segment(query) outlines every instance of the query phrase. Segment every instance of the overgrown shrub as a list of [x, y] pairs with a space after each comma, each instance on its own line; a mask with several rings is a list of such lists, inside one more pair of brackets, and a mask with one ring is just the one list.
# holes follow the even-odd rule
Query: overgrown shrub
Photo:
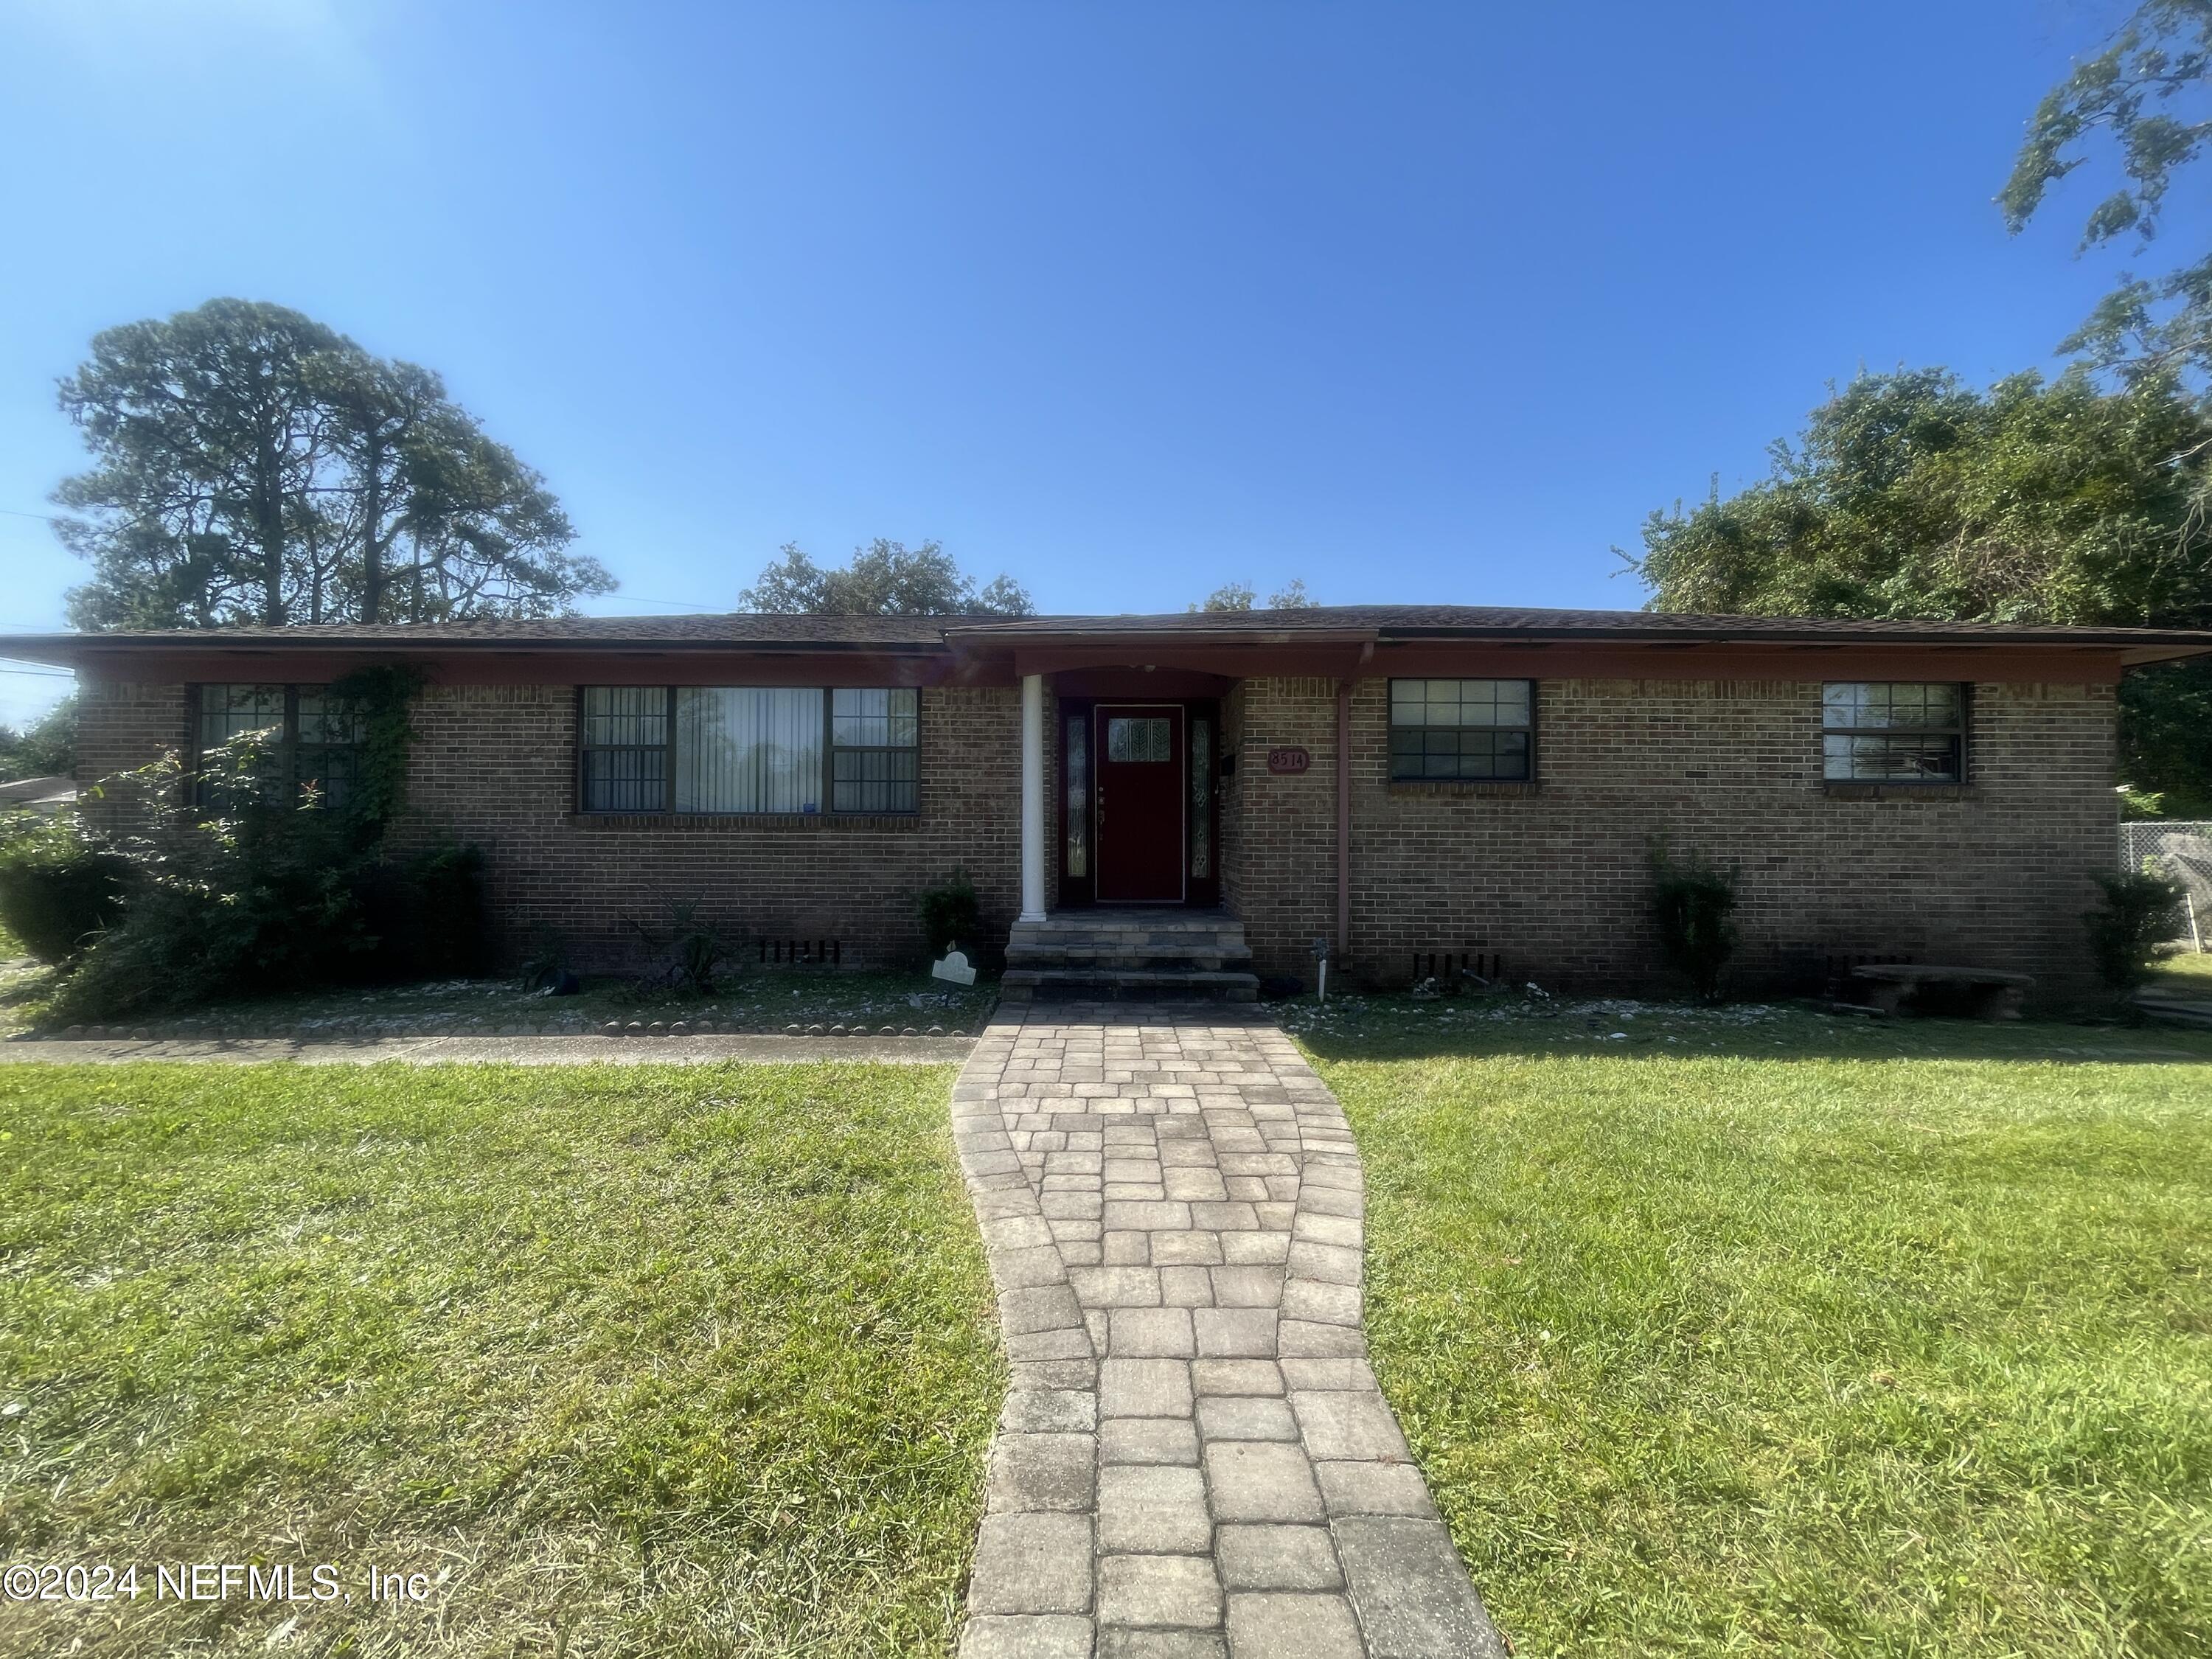
[[2094, 878], [2104, 893], [2100, 906], [2083, 913], [2093, 961], [2102, 981], [2123, 996], [2146, 982], [2160, 945], [2166, 942], [2185, 890], [2178, 884], [2146, 868], [2142, 873], [2094, 872]]
[[0, 927], [20, 941], [29, 954], [47, 963], [64, 964], [80, 954], [100, 931], [119, 918], [125, 869], [120, 862], [88, 842], [74, 818], [23, 811], [0, 817]]
[[916, 912], [923, 927], [932, 958], [940, 957], [962, 941], [973, 951], [981, 929], [981, 902], [971, 879], [963, 868], [957, 868], [947, 878], [921, 891], [916, 901]]
[[1669, 858], [1664, 840], [1655, 842], [1650, 851], [1654, 910], [1662, 950], [1669, 963], [1689, 979], [1697, 994], [1705, 1001], [1717, 1000], [1726, 968], [1741, 939], [1731, 916], [1738, 900], [1739, 877], [1735, 870], [1722, 871], [1698, 860], [1678, 864]]
[[[319, 984], [344, 975], [374, 944], [355, 889], [363, 851], [348, 823], [283, 778], [258, 732], [234, 738], [211, 757], [199, 788], [173, 754], [120, 781], [137, 802], [141, 825], [107, 846], [131, 870], [120, 920], [98, 936], [58, 992], [55, 1007], [67, 1017], [100, 1018], [228, 996]], [[216, 805], [194, 806], [196, 793]]]
[[365, 924], [375, 943], [357, 969], [360, 975], [384, 981], [476, 977], [489, 970], [491, 953], [489, 918], [483, 890], [483, 853], [474, 846], [447, 842], [398, 861], [378, 858], [365, 860], [355, 877], [354, 888]]

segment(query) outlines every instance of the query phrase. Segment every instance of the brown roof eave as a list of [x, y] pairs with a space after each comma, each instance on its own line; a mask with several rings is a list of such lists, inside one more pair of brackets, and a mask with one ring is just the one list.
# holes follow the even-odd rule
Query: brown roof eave
[[187, 631], [155, 636], [89, 635], [0, 636], [0, 658], [68, 665], [89, 656], [117, 653], [228, 650], [247, 654], [347, 653], [437, 656], [457, 653], [609, 653], [633, 655], [700, 653], [807, 655], [836, 653], [932, 658], [952, 655], [947, 646], [914, 641], [688, 640], [633, 638], [531, 639], [472, 637], [437, 640], [381, 638], [374, 636], [243, 636]]
[[1489, 645], [1541, 642], [1654, 644], [1685, 647], [1714, 644], [1802, 645], [1832, 647], [1872, 644], [2004, 647], [2045, 647], [2110, 649], [2166, 648], [2182, 656], [2212, 653], [2212, 632], [2136, 629], [1969, 629], [1852, 628], [1849, 629], [1595, 629], [1570, 627], [1469, 630], [1444, 628], [1391, 627], [1378, 631], [1378, 642], [1453, 642]]

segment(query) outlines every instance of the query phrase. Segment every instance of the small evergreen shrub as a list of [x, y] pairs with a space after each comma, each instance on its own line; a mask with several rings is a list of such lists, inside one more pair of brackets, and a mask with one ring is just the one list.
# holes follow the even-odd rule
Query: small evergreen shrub
[[2083, 913], [2093, 961], [2102, 981], [2124, 996], [2142, 986], [2149, 977], [2152, 966], [2170, 931], [2173, 910], [2182, 902], [2183, 888], [2148, 868], [2140, 873], [2093, 872], [2104, 896], [2099, 907]]
[[1662, 950], [1671, 966], [1688, 978], [1699, 999], [1717, 1001], [1725, 969], [1741, 939], [1731, 916], [1738, 900], [1739, 878], [1735, 870], [1723, 872], [1698, 861], [1680, 864], [1670, 860], [1663, 840], [1653, 843], [1650, 854], [1654, 910]]
[[940, 958], [957, 945], [964, 942], [973, 952], [981, 930], [981, 902], [970, 878], [963, 868], [957, 868], [949, 878], [921, 891], [916, 901], [916, 912], [923, 927], [932, 958]]

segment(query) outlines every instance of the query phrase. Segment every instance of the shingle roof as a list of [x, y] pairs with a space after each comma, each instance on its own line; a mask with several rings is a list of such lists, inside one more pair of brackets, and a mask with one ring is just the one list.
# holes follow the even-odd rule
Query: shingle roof
[[1504, 639], [1565, 640], [1595, 637], [1654, 642], [1759, 641], [2100, 645], [2212, 651], [2212, 630], [2112, 629], [1955, 622], [1799, 618], [1614, 611], [1433, 605], [1371, 605], [1226, 612], [1062, 616], [823, 617], [742, 613], [469, 620], [431, 625], [344, 623], [284, 627], [236, 627], [0, 637], [0, 653], [64, 661], [88, 648], [287, 644], [329, 647], [544, 648], [644, 647], [934, 652], [1074, 637], [1143, 636], [1231, 641]]
[[2212, 630], [2146, 629], [1954, 622], [1805, 618], [1648, 611], [1433, 605], [1377, 605], [1102, 617], [1002, 618], [962, 622], [947, 630], [965, 639], [1071, 634], [1206, 634], [1227, 635], [1369, 633], [1384, 639], [1612, 636], [1644, 639], [1891, 640], [2067, 643], [2185, 641], [2212, 646]]

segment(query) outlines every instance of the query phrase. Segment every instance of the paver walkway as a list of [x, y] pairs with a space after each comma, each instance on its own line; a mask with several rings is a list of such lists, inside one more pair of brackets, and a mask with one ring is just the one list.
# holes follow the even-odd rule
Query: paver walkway
[[1263, 1018], [1216, 1006], [1187, 1011], [1032, 1007], [1003, 1011], [981, 1036], [954, 1090], [954, 1128], [996, 1282], [1012, 1379], [993, 1453], [960, 1659], [1455, 1659], [1504, 1653], [1368, 1366], [1362, 1324], [1364, 1178], [1342, 1109], [1285, 1035]]

